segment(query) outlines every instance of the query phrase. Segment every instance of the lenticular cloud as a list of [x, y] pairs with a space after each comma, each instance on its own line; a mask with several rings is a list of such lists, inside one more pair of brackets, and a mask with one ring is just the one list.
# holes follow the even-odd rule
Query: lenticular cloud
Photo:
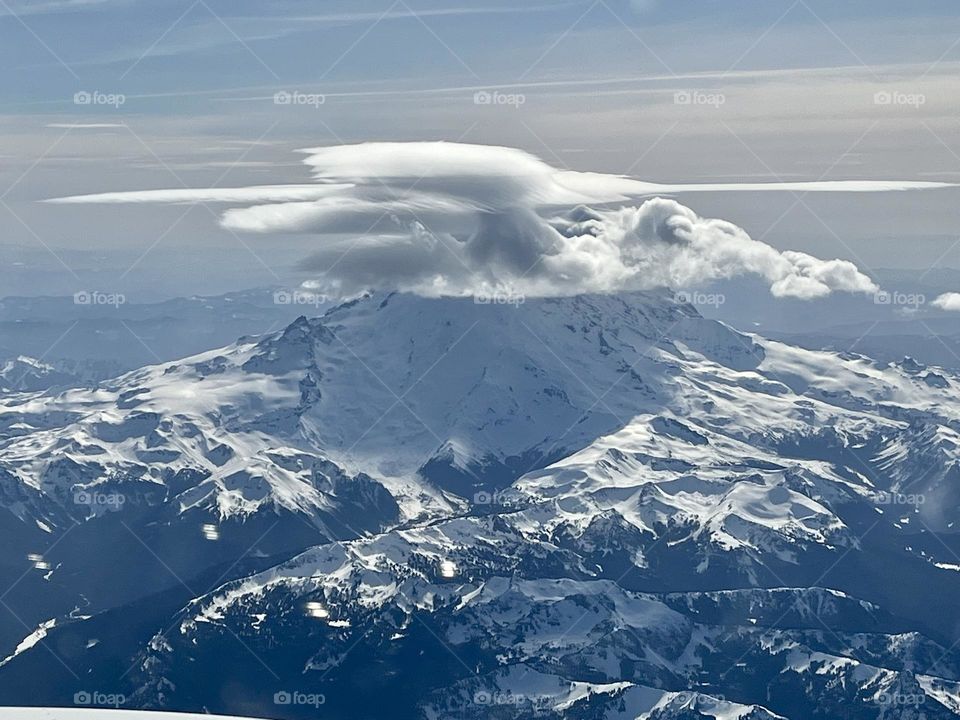
[[865, 192], [940, 187], [940, 183], [882, 182], [771, 183], [735, 185], [660, 185], [615, 175], [557, 170], [527, 152], [509, 148], [438, 142], [434, 143], [373, 143], [307, 149], [305, 162], [313, 172], [314, 184], [121, 192], [63, 198], [52, 202], [83, 203], [223, 203], [236, 205], [221, 214], [221, 225], [233, 231], [269, 234], [304, 233], [318, 235], [317, 250], [304, 264], [317, 277], [312, 284], [326, 292], [348, 295], [366, 289], [393, 289], [428, 295], [460, 295], [504, 291], [536, 296], [606, 293], [662, 287], [691, 288], [713, 280], [749, 274], [765, 278], [774, 297], [816, 298], [838, 291], [872, 294], [879, 288], [852, 263], [841, 260], [823, 260], [801, 252], [781, 251], [753, 239], [735, 224], [702, 217], [676, 201], [654, 196], [689, 191], [773, 190]]

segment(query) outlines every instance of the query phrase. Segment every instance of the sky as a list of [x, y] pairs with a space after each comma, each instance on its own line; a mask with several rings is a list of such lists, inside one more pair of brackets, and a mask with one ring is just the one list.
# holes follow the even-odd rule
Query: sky
[[[369, 141], [450, 141], [512, 147], [531, 153], [558, 170], [594, 171], [665, 183], [808, 181], [857, 179], [960, 182], [960, 129], [956, 121], [960, 91], [960, 18], [953, 2], [686, 1], [628, 0], [436, 3], [171, 0], [0, 0], [0, 253], [5, 294], [67, 294], [94, 285], [146, 300], [300, 281], [309, 277], [316, 237], [299, 232], [250, 235], [222, 226], [221, 208], [202, 205], [51, 205], [39, 201], [64, 195], [169, 188], [199, 188], [311, 182], [310, 170], [296, 150]], [[729, 220], [772, 247], [854, 262], [865, 274], [875, 268], [960, 268], [956, 189], [873, 194], [688, 193], [679, 198], [700, 217]]]

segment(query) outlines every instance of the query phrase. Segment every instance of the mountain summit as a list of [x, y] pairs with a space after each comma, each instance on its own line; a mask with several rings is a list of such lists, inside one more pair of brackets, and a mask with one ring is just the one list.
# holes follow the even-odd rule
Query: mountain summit
[[26, 563], [4, 569], [18, 589], [5, 600], [23, 621], [1, 627], [0, 688], [10, 696], [62, 704], [86, 682], [121, 693], [135, 706], [297, 718], [324, 716], [367, 717], [389, 696], [397, 717], [806, 718], [955, 717], [960, 715], [960, 635], [948, 610], [960, 601], [957, 474], [960, 378], [913, 362], [883, 367], [865, 357], [801, 350], [734, 331], [666, 293], [500, 301], [369, 294], [281, 330], [180, 361], [143, 368], [89, 390], [5, 395], [0, 408], [0, 531]]

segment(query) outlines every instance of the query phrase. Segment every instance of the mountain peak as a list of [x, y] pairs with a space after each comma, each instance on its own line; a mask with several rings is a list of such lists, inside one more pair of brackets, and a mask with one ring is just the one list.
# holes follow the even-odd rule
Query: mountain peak
[[[331, 696], [370, 658], [406, 657], [383, 679], [440, 714], [472, 697], [522, 697], [536, 681], [540, 700], [562, 715], [617, 718], [624, 707], [638, 717], [777, 717], [786, 692], [805, 708], [827, 695], [836, 703], [861, 702], [881, 684], [930, 701], [956, 693], [960, 669], [947, 619], [931, 629], [923, 598], [882, 581], [889, 565], [945, 598], [960, 598], [960, 576], [940, 545], [915, 527], [951, 527], [960, 504], [956, 488], [960, 387], [956, 377], [877, 365], [866, 358], [802, 350], [736, 332], [665, 292], [486, 302], [487, 298], [427, 298], [403, 293], [371, 293], [265, 336], [164, 365], [146, 367], [88, 390], [8, 397], [0, 409], [5, 452], [0, 460], [0, 531], [43, 575], [53, 611], [30, 617], [63, 647], [76, 647], [73, 611], [81, 603], [92, 616], [122, 604], [139, 628], [172, 624], [139, 620], [142, 594], [165, 591], [224, 563], [228, 574], [192, 593], [172, 623], [180, 630], [116, 653], [136, 652], [138, 702], [155, 705], [194, 696], [197, 666], [207, 678], [237, 672], [219, 642], [239, 636], [268, 663], [297, 668], [301, 682]], [[477, 668], [463, 676], [437, 648], [437, 637]], [[38, 655], [14, 642], [7, 668], [30, 668]], [[942, 675], [916, 673], [917, 658], [945, 658]], [[491, 708], [474, 703], [464, 717], [485, 717]], [[116, 645], [123, 633], [90, 631]], [[128, 582], [120, 588], [107, 580], [119, 569]], [[838, 629], [833, 638], [820, 632], [822, 621]], [[356, 694], [340, 709], [356, 715]], [[159, 574], [152, 551], [172, 571]], [[77, 543], [58, 543], [70, 531]]]

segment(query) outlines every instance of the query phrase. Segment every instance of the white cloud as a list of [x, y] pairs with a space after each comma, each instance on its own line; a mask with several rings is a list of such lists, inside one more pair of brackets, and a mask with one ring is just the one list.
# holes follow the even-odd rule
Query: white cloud
[[462, 294], [502, 289], [534, 296], [616, 292], [657, 287], [689, 288], [714, 280], [752, 273], [765, 279], [776, 297], [816, 298], [838, 291], [873, 294], [879, 288], [850, 261], [823, 260], [801, 252], [781, 251], [749, 237], [745, 231], [723, 220], [705, 219], [674, 200], [652, 196], [690, 191], [785, 190], [865, 192], [940, 187], [944, 184], [893, 181], [861, 182], [662, 185], [614, 175], [558, 170], [524, 151], [502, 147], [423, 142], [419, 143], [373, 143], [307, 149], [305, 162], [313, 172], [314, 184], [121, 192], [62, 198], [55, 202], [226, 203], [242, 206], [225, 210], [220, 221], [229, 230], [270, 234], [305, 233], [318, 235], [317, 252], [304, 263], [324, 291], [348, 294], [369, 288], [405, 290], [427, 295]]
[[55, 123], [46, 124], [46, 128], [61, 129], [118, 129], [126, 127], [121, 123]]
[[347, 185], [334, 185], [276, 185], [233, 188], [185, 189], [166, 189], [146, 191], [126, 191], [57, 198], [46, 201], [55, 204], [105, 204], [122, 203], [129, 204], [144, 203], [148, 204], [165, 203], [177, 204], [182, 203], [246, 203], [293, 202], [320, 199], [331, 193], [341, 191], [351, 186]]
[[932, 301], [932, 305], [946, 311], [960, 312], [960, 293], [954, 292], [948, 292], [940, 295]]

